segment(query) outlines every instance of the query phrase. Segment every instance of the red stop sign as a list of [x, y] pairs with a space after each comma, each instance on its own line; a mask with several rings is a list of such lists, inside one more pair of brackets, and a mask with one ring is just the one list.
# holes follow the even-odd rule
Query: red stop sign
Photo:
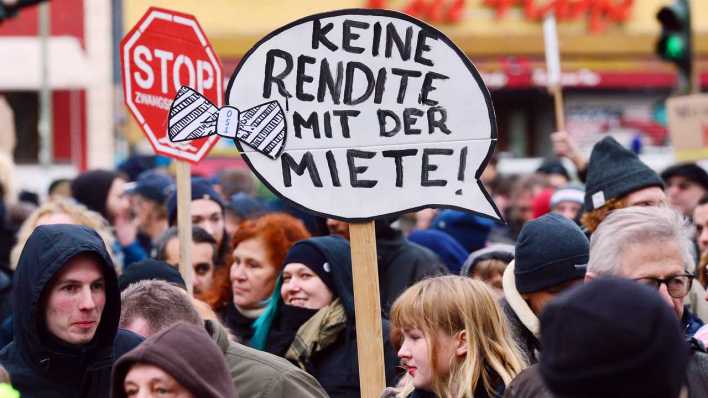
[[201, 139], [178, 143], [171, 142], [167, 133], [168, 112], [175, 95], [181, 86], [188, 86], [196, 90], [220, 107], [223, 101], [222, 78], [222, 66], [195, 17], [169, 10], [151, 7], [140, 20], [122, 39], [120, 48], [125, 102], [147, 137], [156, 152], [173, 158], [185, 160], [196, 163], [206, 155], [219, 138], [215, 135]]

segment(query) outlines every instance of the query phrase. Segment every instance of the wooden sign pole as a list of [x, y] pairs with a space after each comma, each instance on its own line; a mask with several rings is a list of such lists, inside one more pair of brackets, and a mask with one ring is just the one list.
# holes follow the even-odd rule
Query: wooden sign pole
[[552, 13], [545, 17], [543, 25], [544, 41], [544, 51], [546, 60], [547, 74], [547, 86], [554, 98], [554, 102], [556, 126], [556, 131], [565, 131], [564, 115], [562, 89], [562, 79], [560, 59], [560, 53], [555, 15]]
[[383, 350], [382, 326], [378, 268], [374, 220], [362, 223], [353, 223], [349, 225], [352, 261], [353, 283], [355, 307], [359, 373], [361, 398], [379, 398], [386, 385]]
[[561, 84], [557, 84], [550, 87], [550, 91], [551, 91], [554, 98], [555, 117], [556, 125], [556, 131], [565, 131], [565, 126], [564, 109], [562, 89]]
[[185, 283], [190, 295], [192, 294], [193, 284], [193, 270], [191, 258], [192, 236], [192, 222], [190, 209], [191, 205], [191, 167], [189, 163], [185, 161], [176, 161], [177, 208], [177, 219], [180, 257], [179, 270]]

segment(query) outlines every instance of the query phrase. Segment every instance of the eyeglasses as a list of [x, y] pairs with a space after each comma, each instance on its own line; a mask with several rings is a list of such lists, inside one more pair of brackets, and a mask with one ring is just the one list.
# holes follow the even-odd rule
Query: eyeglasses
[[665, 284], [669, 295], [674, 298], [682, 298], [687, 295], [691, 288], [692, 282], [695, 276], [690, 274], [680, 275], [670, 277], [663, 279], [648, 277], [632, 279], [640, 283], [658, 290], [662, 284]]

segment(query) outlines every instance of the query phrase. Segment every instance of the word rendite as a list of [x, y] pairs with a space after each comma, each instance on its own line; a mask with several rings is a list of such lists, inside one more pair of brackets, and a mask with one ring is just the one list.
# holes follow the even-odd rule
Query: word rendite
[[[446, 125], [447, 113], [431, 95], [437, 80], [448, 80], [448, 76], [436, 72], [402, 68], [380, 68], [375, 72], [364, 63], [356, 61], [330, 63], [326, 58], [321, 59], [318, 66], [307, 68], [318, 63], [316, 58], [302, 54], [295, 61], [291, 54], [278, 48], [267, 52], [262, 96], [267, 99], [272, 97], [274, 87], [285, 98], [295, 97], [298, 101], [323, 103], [328, 100], [337, 105], [357, 106], [371, 99], [374, 104], [383, 104], [384, 94], [391, 86], [396, 90], [395, 102], [399, 104], [410, 103], [408, 99], [409, 87], [420, 86], [416, 96], [418, 104], [432, 107], [426, 110], [409, 107], [404, 110], [402, 117], [388, 109], [377, 109], [380, 136], [391, 137], [404, 130], [404, 134], [420, 134], [421, 130], [413, 127], [419, 117], [427, 118], [427, 131], [432, 134], [435, 130], [451, 134]], [[368, 51], [372, 57], [396, 58], [401, 61], [433, 68], [434, 62], [426, 56], [430, 49], [428, 41], [437, 39], [424, 30], [418, 30], [415, 40], [412, 26], [407, 27], [402, 35], [391, 22], [383, 25], [379, 22], [372, 24], [360, 21], [346, 20], [342, 23], [341, 43], [335, 44], [329, 36], [334, 27], [334, 23], [321, 24], [320, 20], [314, 20], [311, 41], [311, 49], [327, 48], [330, 52], [342, 51], [354, 54], [361, 54]], [[339, 118], [340, 134], [345, 138], [350, 138], [348, 118], [358, 116], [360, 112], [353, 109], [342, 109], [331, 112], [327, 111], [320, 117], [315, 111], [304, 117], [298, 111], [293, 112], [293, 125], [296, 138], [302, 138], [302, 128], [311, 129], [315, 138], [320, 138], [322, 129], [325, 137], [332, 138], [332, 116]], [[372, 29], [371, 43], [362, 43], [359, 31]], [[286, 78], [295, 71], [295, 90], [287, 90]], [[305, 85], [315, 81], [312, 71], [319, 70], [315, 87], [308, 90]], [[285, 65], [276, 74], [275, 69], [276, 60]], [[371, 44], [368, 48], [360, 47], [365, 44]], [[355, 87], [360, 93], [354, 95]], [[397, 83], [393, 80], [391, 76], [396, 77]]]

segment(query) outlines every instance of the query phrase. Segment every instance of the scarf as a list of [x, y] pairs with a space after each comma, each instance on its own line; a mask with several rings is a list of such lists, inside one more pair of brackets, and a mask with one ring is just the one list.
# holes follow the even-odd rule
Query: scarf
[[346, 326], [347, 319], [345, 310], [339, 298], [338, 298], [329, 305], [321, 309], [299, 328], [292, 343], [286, 353], [285, 358], [291, 360], [304, 370], [314, 354], [323, 350], [336, 341], [339, 335]]
[[315, 309], [311, 309], [287, 305], [283, 305], [276, 318], [269, 334], [265, 350], [270, 353], [283, 357], [293, 341], [300, 327], [320, 310]]

